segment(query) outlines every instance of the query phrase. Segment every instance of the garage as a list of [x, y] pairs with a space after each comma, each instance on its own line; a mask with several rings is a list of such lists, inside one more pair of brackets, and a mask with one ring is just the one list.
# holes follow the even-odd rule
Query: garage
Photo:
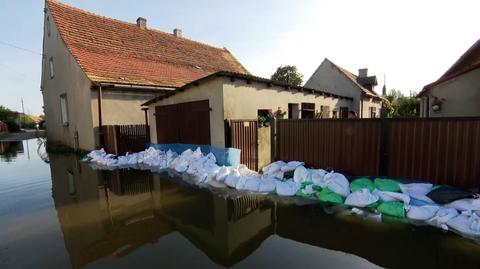
[[157, 138], [158, 143], [163, 144], [175, 143], [194, 144], [210, 144], [210, 108], [208, 100], [189, 102], [167, 105], [160, 105], [155, 107], [155, 111]]

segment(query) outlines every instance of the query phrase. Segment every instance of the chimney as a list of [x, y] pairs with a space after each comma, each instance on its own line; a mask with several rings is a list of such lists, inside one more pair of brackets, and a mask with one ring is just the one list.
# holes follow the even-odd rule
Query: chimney
[[137, 26], [141, 29], [146, 29], [147, 27], [147, 21], [146, 19], [142, 17], [138, 17], [136, 21], [137, 22]]
[[178, 28], [175, 28], [173, 31], [173, 35], [176, 37], [182, 37], [182, 30]]
[[362, 77], [361, 78], [369, 76], [368, 75], [368, 68], [361, 68], [363, 69], [359, 69], [359, 73], [358, 77]]

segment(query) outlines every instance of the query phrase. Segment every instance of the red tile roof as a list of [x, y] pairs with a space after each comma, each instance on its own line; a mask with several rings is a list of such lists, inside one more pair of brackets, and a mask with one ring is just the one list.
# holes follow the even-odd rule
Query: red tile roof
[[420, 96], [426, 93], [430, 89], [435, 86], [442, 83], [466, 73], [475, 69], [480, 68], [480, 39], [470, 47], [450, 68], [436, 81], [425, 86], [422, 90], [418, 95]]
[[55, 24], [65, 44], [90, 79], [95, 82], [103, 82], [142, 85], [149, 85], [169, 87], [178, 87], [218, 71], [227, 71], [250, 74], [233, 55], [225, 48], [221, 49], [163, 32], [151, 29], [140, 29], [137, 25], [101, 16], [51, 0], [46, 0], [46, 6], [50, 11]]

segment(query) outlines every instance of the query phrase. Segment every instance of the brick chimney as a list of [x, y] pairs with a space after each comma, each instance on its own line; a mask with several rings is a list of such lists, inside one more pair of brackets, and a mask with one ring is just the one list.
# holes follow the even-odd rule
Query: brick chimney
[[178, 28], [175, 28], [173, 31], [173, 35], [176, 37], [182, 37], [182, 30]]
[[363, 78], [363, 77], [367, 77], [368, 75], [368, 68], [361, 68], [363, 69], [359, 69], [359, 73], [358, 77]]
[[147, 21], [146, 19], [142, 17], [138, 17], [136, 21], [137, 25], [140, 29], [146, 29], [147, 27]]

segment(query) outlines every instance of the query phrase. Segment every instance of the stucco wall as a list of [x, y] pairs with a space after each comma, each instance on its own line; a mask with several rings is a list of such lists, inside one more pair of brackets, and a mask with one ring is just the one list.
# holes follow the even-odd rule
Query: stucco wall
[[330, 62], [325, 60], [321, 64], [308, 80], [305, 84], [305, 87], [310, 88], [316, 89], [337, 94], [354, 98], [354, 100], [350, 109], [353, 109], [359, 116], [360, 112], [360, 104], [361, 92], [354, 83], [343, 74], [334, 66]]
[[[467, 116], [480, 116], [480, 69], [476, 69], [460, 76], [433, 87], [426, 95], [428, 96], [428, 108], [430, 117], [444, 117]], [[434, 112], [431, 107], [435, 97], [442, 101], [441, 111], [437, 112]], [[424, 97], [420, 110], [424, 112], [425, 106], [427, 103], [425, 97]], [[424, 116], [425, 112], [421, 114]]]
[[[257, 119], [258, 109], [270, 109], [274, 111], [279, 107], [286, 112], [285, 118], [288, 118], [288, 103], [298, 103], [301, 110], [301, 102], [311, 103], [315, 103], [315, 109], [318, 113], [322, 105], [330, 107], [330, 111], [339, 110], [341, 106], [351, 107], [352, 101], [345, 99], [339, 99], [330, 97], [326, 97], [316, 94], [301, 92], [294, 90], [287, 90], [283, 87], [275, 86], [269, 87], [264, 83], [251, 82], [249, 85], [244, 79], [237, 79], [233, 82], [228, 78], [223, 78], [224, 84], [223, 88], [224, 96], [224, 119]], [[330, 118], [333, 114], [330, 112]]]
[[222, 78], [217, 78], [200, 84], [199, 86], [193, 86], [170, 97], [149, 105], [149, 119], [151, 134], [151, 141], [157, 142], [156, 129], [156, 119], [154, 115], [155, 110], [155, 106], [162, 105], [176, 104], [180, 103], [205, 100], [209, 100], [209, 105], [211, 109], [210, 114], [210, 122], [211, 144], [218, 147], [225, 147], [224, 117], [223, 106]]
[[[75, 132], [78, 132], [79, 148], [88, 150], [93, 149], [95, 144], [92, 127], [92, 115], [90, 107], [90, 81], [64, 44], [55, 25], [48, 9], [47, 8], [44, 18], [44, 36], [42, 70], [42, 81], [41, 85], [47, 122], [47, 138], [53, 142], [59, 142], [74, 148], [74, 138]], [[60, 94], [67, 94], [68, 112], [69, 126], [63, 126], [61, 118], [60, 99]], [[50, 57], [53, 59], [54, 67], [54, 77], [50, 79], [49, 64]], [[50, 36], [48, 35], [47, 22], [47, 17], [49, 17], [50, 31]]]
[[380, 117], [381, 103], [380, 101], [375, 101], [371, 98], [363, 98], [363, 104], [360, 105], [363, 106], [362, 113], [358, 115], [358, 117], [365, 118], [370, 118], [371, 116], [370, 109], [371, 107], [375, 107], [376, 109], [376, 117], [378, 118]]

